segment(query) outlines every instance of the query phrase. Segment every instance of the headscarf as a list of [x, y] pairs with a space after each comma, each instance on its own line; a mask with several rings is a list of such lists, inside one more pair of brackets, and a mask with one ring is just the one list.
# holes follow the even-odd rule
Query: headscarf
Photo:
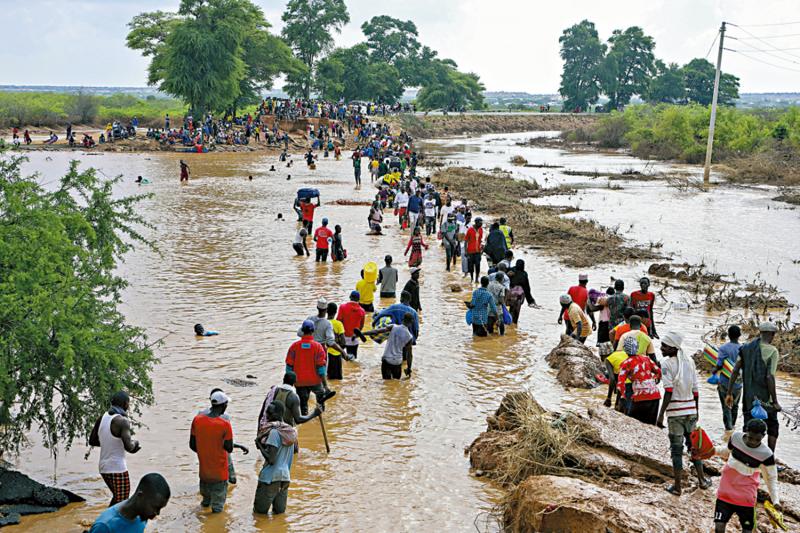
[[634, 336], [627, 336], [624, 342], [623, 348], [626, 354], [630, 357], [636, 356], [638, 352], [638, 339]]
[[682, 334], [672, 331], [668, 331], [660, 336], [662, 344], [678, 349], [678, 366], [676, 374], [676, 381], [679, 381], [682, 377], [682, 373], [685, 361], [692, 362], [684, 353], [682, 349], [682, 344], [684, 339]]

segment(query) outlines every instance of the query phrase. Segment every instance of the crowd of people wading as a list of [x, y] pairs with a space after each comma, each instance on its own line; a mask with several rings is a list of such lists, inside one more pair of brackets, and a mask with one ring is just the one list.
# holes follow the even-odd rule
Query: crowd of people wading
[[[369, 340], [383, 345], [381, 378], [412, 382], [415, 344], [425, 332], [421, 324], [421, 279], [425, 269], [441, 269], [468, 278], [474, 288], [464, 308], [466, 321], [475, 337], [500, 336], [517, 325], [524, 306], [537, 307], [525, 262], [516, 248], [514, 231], [503, 216], [490, 220], [474, 214], [468, 201], [418, 173], [413, 139], [381, 122], [375, 108], [355, 110], [314, 101], [288, 108], [271, 101], [257, 118], [259, 123], [276, 114], [307, 114], [325, 119], [325, 124], [309, 133], [305, 164], [314, 169], [321, 156], [352, 164], [356, 191], [366, 182], [376, 190], [370, 206], [364, 209], [364, 229], [338, 225], [325, 214], [317, 189], [301, 189], [293, 207], [297, 215], [297, 232], [286, 253], [321, 262], [347, 260], [345, 235], [382, 235], [388, 219], [393, 216], [403, 242], [386, 239], [382, 266], [368, 261], [349, 293], [317, 295], [308, 303], [317, 309], [306, 318], [298, 317], [297, 339], [286, 347], [284, 377], [267, 391], [261, 410], [252, 414], [258, 428], [254, 446], [264, 460], [253, 499], [254, 514], [283, 514], [287, 509], [292, 466], [300, 446], [296, 427], [318, 417], [327, 444], [322, 416], [328, 408], [336, 409], [334, 383], [341, 379], [348, 366], [358, 364], [359, 346]], [[739, 326], [730, 327], [727, 344], [706, 350], [715, 363], [711, 381], [717, 384], [725, 433], [715, 448], [697, 424], [699, 409], [698, 375], [693, 360], [685, 354], [683, 333], [674, 330], [656, 331], [655, 297], [648, 278], [637, 280], [639, 290], [628, 293], [623, 279], [610, 286], [593, 288], [586, 273], [577, 275], [577, 283], [551, 304], [558, 307], [556, 320], [577, 343], [594, 342], [607, 373], [597, 378], [609, 384], [605, 405], [631, 416], [631, 422], [667, 427], [663, 449], [671, 455], [675, 481], [665, 489], [677, 496], [683, 491], [684, 450], [688, 450], [698, 488], [706, 491], [712, 484], [704, 474], [703, 461], [716, 454], [726, 459], [712, 512], [717, 531], [722, 531], [735, 514], [744, 532], [754, 530], [756, 496], [762, 474], [774, 509], [781, 509], [775, 453], [779, 433], [776, 376], [778, 352], [772, 343], [777, 329], [771, 321], [760, 324], [760, 336], [742, 345]], [[109, 409], [97, 421], [89, 443], [100, 448], [99, 472], [111, 492], [110, 506], [94, 523], [90, 532], [138, 532], [167, 505], [171, 492], [166, 480], [156, 472], [142, 476], [133, 495], [125, 459], [127, 453], [148, 453], [132, 436], [128, 418], [129, 396], [122, 390], [111, 398]], [[222, 388], [209, 391], [209, 407], [193, 416], [187, 444], [197, 456], [201, 505], [216, 513], [224, 511], [229, 485], [237, 483], [233, 453], [249, 454], [249, 447], [236, 442], [228, 410], [236, 405]], [[431, 245], [445, 248], [445, 264], [431, 264], [423, 259]], [[408, 278], [402, 280], [394, 258], [408, 262]], [[194, 331], [199, 338], [217, 334], [197, 324]], [[190, 180], [189, 164], [181, 162], [181, 182]], [[291, 165], [284, 151], [279, 161]]]

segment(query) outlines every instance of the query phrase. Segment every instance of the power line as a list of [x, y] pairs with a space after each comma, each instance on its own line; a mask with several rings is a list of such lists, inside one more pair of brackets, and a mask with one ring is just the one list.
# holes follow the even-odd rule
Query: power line
[[[755, 36], [749, 37], [740, 37], [736, 39], [743, 40], [751, 40], [755, 39], [759, 40], [764, 39], [777, 39], [782, 38], [795, 37], [800, 36], [800, 33], [793, 34], [788, 34], [768, 36], [763, 36], [759, 37]], [[746, 31], [739, 26], [733, 25], [735, 24], [730, 23], [731, 25], [741, 29], [747, 33]]]
[[792, 25], [796, 25], [800, 24], [800, 21], [796, 21], [792, 22], [775, 23], [761, 24], [752, 24], [744, 25], [744, 27], [760, 27], [779, 26]]
[[796, 69], [784, 66], [771, 63], [755, 57], [751, 56], [743, 51], [732, 49], [725, 47], [724, 50], [739, 54], [744, 57], [748, 58], [756, 62], [760, 63], [777, 68], [790, 71], [796, 72], [800, 72], [800, 69]]
[[713, 40], [705, 57], [706, 59], [708, 58], [716, 43], [719, 36], [719, 30], [715, 35], [714, 40]]
[[[761, 53], [766, 54], [770, 57], [774, 59], [800, 65], [800, 62], [795, 60], [783, 57], [778, 55], [772, 50], [759, 49], [754, 47], [748, 43], [743, 42], [739, 44], [749, 47], [741, 51], [748, 53]], [[786, 54], [792, 57], [791, 54]]]
[[[750, 51], [755, 52], [761, 52], [774, 53], [775, 50], [769, 50], [754, 48], [750, 48], [749, 52]], [[786, 48], [778, 49], [778, 51], [789, 51], [800, 50], [800, 47], [794, 47], [792, 48]], [[734, 40], [738, 40], [740, 39], [734, 38], [736, 37], [729, 36], [730, 39]], [[750, 46], [746, 43], [741, 43], [744, 44]]]
[[[781, 51], [777, 47], [767, 41], [764, 40], [758, 36], [756, 36], [744, 29], [740, 27], [735, 24], [729, 23], [733, 26], [739, 28], [743, 32], [748, 35], [756, 39], [776, 51]], [[785, 52], [781, 52], [781, 53], [800, 60], [800, 56], [799, 56]]]

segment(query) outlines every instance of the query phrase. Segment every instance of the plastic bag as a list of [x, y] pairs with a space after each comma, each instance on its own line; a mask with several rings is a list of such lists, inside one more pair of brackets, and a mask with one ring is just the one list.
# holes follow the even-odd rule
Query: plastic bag
[[512, 324], [512, 317], [510, 313], [504, 304], [501, 304], [503, 317], [503, 324], [508, 325]]
[[466, 322], [468, 325], [472, 325], [472, 318], [473, 314], [472, 309], [468, 309], [465, 316]]
[[692, 460], [703, 460], [710, 459], [715, 453], [715, 447], [713, 441], [708, 436], [706, 432], [699, 425], [690, 433], [691, 451], [691, 456]]
[[713, 374], [707, 379], [707, 383], [714, 385], [715, 385], [719, 384], [720, 380], [718, 374]]
[[767, 412], [761, 404], [761, 403], [758, 399], [754, 399], [751, 411], [751, 417], [762, 420], [767, 420], [768, 416]]

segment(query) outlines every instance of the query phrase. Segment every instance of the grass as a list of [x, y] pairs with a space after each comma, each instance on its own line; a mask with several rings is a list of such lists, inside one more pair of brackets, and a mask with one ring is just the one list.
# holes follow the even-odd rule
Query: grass
[[114, 120], [125, 122], [137, 116], [141, 126], [163, 125], [164, 114], [168, 113], [175, 119], [184, 116], [188, 107], [176, 99], [149, 97], [145, 99], [125, 94], [116, 94], [108, 96], [101, 96], [46, 92], [0, 92], [0, 127], [6, 128], [14, 126], [55, 127], [62, 126], [69, 122], [88, 125], [103, 125]]

